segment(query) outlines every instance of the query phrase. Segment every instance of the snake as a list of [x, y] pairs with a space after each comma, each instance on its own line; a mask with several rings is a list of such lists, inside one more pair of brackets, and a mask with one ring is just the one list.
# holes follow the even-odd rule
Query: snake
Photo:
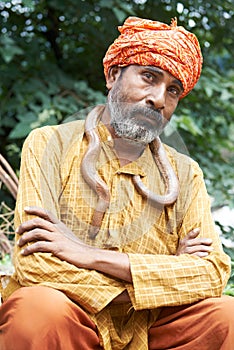
[[[100, 229], [104, 215], [110, 204], [110, 199], [111, 197], [109, 189], [107, 185], [100, 177], [97, 171], [96, 166], [101, 150], [101, 142], [97, 127], [105, 107], [104, 105], [98, 105], [88, 114], [85, 121], [84, 132], [87, 138], [88, 146], [81, 162], [81, 173], [85, 181], [96, 194], [98, 198], [97, 204], [93, 214], [89, 231], [89, 236], [92, 240], [96, 237]], [[139, 194], [144, 198], [150, 201], [155, 206], [160, 205], [167, 206], [173, 204], [177, 199], [179, 191], [179, 186], [178, 179], [171, 164], [168, 159], [162, 143], [159, 137], [158, 137], [149, 144], [154, 160], [158, 168], [164, 183], [166, 190], [164, 195], [158, 195], [148, 189], [142, 181], [139, 175], [133, 175], [132, 180], [134, 185]]]

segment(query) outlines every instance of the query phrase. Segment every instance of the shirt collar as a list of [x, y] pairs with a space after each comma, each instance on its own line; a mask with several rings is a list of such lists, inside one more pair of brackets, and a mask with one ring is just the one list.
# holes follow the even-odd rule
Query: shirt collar
[[[151, 172], [152, 164], [154, 161], [149, 147], [148, 144], [141, 156], [136, 160], [123, 166], [119, 166], [118, 173], [124, 173], [134, 175], [141, 175], [139, 176], [144, 177]], [[112, 137], [109, 131], [105, 125], [101, 122], [100, 122], [98, 126], [98, 130], [101, 141], [101, 142], [105, 143], [106, 146], [109, 147], [113, 154], [114, 150], [114, 142]]]

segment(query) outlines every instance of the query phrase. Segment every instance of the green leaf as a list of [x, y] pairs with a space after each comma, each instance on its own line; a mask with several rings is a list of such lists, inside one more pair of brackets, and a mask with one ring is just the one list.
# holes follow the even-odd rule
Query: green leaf
[[126, 17], [126, 12], [125, 12], [122, 10], [116, 7], [115, 8], [114, 6], [113, 11], [117, 19], [120, 23], [122, 23]]
[[205, 90], [207, 97], [211, 97], [213, 93], [213, 89], [212, 89], [211, 85], [209, 86], [205, 86], [204, 90]]
[[15, 45], [15, 41], [7, 35], [5, 35], [0, 37], [0, 53], [4, 61], [7, 63], [11, 62], [15, 55], [23, 54], [23, 50], [16, 44]]
[[221, 94], [220, 99], [223, 101], [227, 101], [231, 99], [233, 99], [233, 97], [234, 97], [232, 93], [230, 93], [227, 89], [223, 89]]
[[100, 7], [112, 8], [113, 6], [113, 0], [101, 0], [99, 3]]
[[29, 123], [25, 120], [16, 125], [14, 129], [10, 132], [9, 138], [12, 139], [16, 139], [25, 138], [29, 133], [32, 130]]
[[182, 115], [184, 116], [174, 116], [172, 119], [172, 123], [175, 125], [177, 125], [177, 128], [182, 129], [187, 131], [195, 136], [198, 135], [202, 135], [202, 131], [198, 126], [193, 120], [192, 118], [186, 115]]
[[22, 0], [22, 4], [30, 10], [33, 11], [35, 7], [35, 0]]

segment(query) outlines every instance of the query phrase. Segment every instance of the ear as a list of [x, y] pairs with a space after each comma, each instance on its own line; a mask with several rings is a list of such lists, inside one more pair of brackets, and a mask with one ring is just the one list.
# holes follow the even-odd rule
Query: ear
[[109, 91], [111, 89], [113, 85], [117, 80], [120, 75], [121, 71], [121, 68], [120, 67], [115, 65], [115, 66], [110, 67], [106, 81], [106, 86]]

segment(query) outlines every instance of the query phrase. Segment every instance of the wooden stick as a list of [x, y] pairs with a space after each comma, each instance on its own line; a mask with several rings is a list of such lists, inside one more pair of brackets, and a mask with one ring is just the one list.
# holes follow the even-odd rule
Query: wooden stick
[[13, 170], [9, 164], [1, 154], [0, 155], [0, 179], [5, 185], [12, 195], [14, 199], [16, 199], [18, 188], [18, 179], [16, 175]]
[[11, 166], [10, 165], [2, 155], [0, 152], [0, 164], [2, 164], [6, 171], [10, 176], [17, 186], [18, 186], [18, 178], [15, 173]]

